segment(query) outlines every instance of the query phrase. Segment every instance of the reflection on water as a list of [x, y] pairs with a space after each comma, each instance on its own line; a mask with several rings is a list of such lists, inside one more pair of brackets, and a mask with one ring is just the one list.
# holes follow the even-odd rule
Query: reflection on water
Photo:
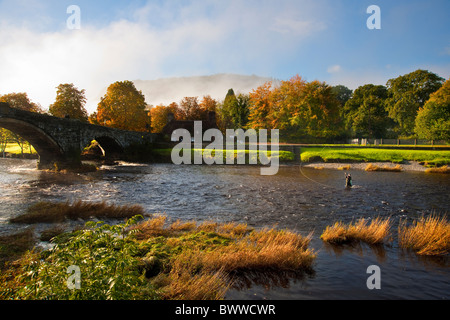
[[[369, 218], [377, 216], [390, 217], [394, 223], [392, 231], [396, 231], [400, 219], [413, 219], [432, 212], [446, 213], [449, 200], [448, 191], [450, 183], [447, 175], [404, 172], [400, 173], [351, 171], [355, 187], [349, 190], [344, 187], [344, 172], [336, 170], [317, 170], [295, 166], [282, 166], [276, 176], [261, 176], [258, 166], [178, 166], [167, 164], [143, 165], [124, 163], [118, 166], [105, 166], [98, 172], [87, 174], [60, 174], [36, 171], [34, 161], [0, 159], [0, 190], [1, 194], [0, 219], [0, 234], [17, 230], [18, 226], [7, 223], [9, 218], [24, 212], [29, 205], [41, 200], [54, 201], [105, 201], [118, 204], [140, 204], [150, 213], [166, 213], [169, 219], [230, 221], [243, 222], [254, 228], [277, 226], [292, 229], [306, 235], [313, 231], [314, 235], [310, 246], [317, 252], [317, 258], [313, 273], [302, 277], [277, 278], [273, 281], [241, 287], [246, 290], [231, 290], [226, 298], [262, 298], [285, 299], [320, 298], [370, 298], [429, 298], [436, 299], [449, 298], [450, 280], [448, 258], [435, 260], [421, 258], [399, 249], [395, 239], [390, 245], [374, 247], [365, 245], [336, 247], [326, 245], [318, 238], [325, 227], [337, 221], [350, 222], [361, 217]], [[370, 290], [366, 288], [367, 267], [372, 264], [380, 265], [382, 273], [382, 290]]]

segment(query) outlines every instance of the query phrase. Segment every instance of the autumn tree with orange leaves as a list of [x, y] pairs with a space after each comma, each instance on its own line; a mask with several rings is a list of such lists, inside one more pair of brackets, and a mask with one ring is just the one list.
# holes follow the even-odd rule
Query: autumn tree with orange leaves
[[256, 129], [280, 129], [285, 138], [300, 138], [304, 137], [329, 138], [338, 135], [341, 131], [342, 126], [340, 122], [339, 111], [339, 102], [332, 90], [332, 87], [324, 82], [315, 81], [307, 82], [298, 75], [287, 81], [282, 81], [280, 86], [273, 88], [271, 81], [250, 92], [250, 111], [248, 127]]
[[102, 125], [119, 129], [145, 132], [150, 130], [150, 117], [145, 98], [141, 91], [137, 90], [132, 81], [119, 81], [112, 84], [108, 87], [107, 92], [98, 105], [96, 115], [96, 122], [94, 118], [90, 121]]

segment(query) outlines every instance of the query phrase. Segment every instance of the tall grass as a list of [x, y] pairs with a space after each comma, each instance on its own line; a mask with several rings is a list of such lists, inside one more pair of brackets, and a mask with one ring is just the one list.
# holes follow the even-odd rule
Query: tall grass
[[450, 172], [450, 167], [449, 167], [446, 165], [441, 167], [435, 168], [428, 168], [424, 171], [427, 173], [440, 173], [449, 174]]
[[253, 230], [245, 224], [231, 223], [204, 222], [198, 225], [194, 221], [184, 223], [179, 221], [166, 225], [166, 216], [157, 216], [135, 226], [135, 236], [142, 244], [147, 256], [152, 256], [160, 258], [165, 271], [151, 280], [153, 284], [160, 287], [164, 299], [201, 299], [222, 298], [227, 290], [235, 280], [249, 274], [270, 272], [281, 273], [288, 271], [301, 273], [311, 269], [316, 254], [308, 247], [311, 235], [305, 237], [290, 231], [273, 229]]
[[366, 166], [365, 171], [371, 171], [369, 172], [376, 171], [381, 171], [396, 172], [400, 172], [404, 169], [398, 164], [396, 166], [392, 167], [385, 165], [381, 167], [379, 166], [374, 165], [371, 163]]
[[145, 214], [144, 209], [138, 205], [127, 205], [121, 206], [112, 204], [108, 204], [105, 202], [96, 203], [84, 202], [80, 200], [71, 204], [70, 202], [61, 203], [57, 203], [45, 201], [39, 202], [29, 207], [25, 214], [10, 219], [11, 223], [25, 223], [29, 224], [38, 223], [60, 223], [65, 221], [66, 219], [71, 220], [81, 219], [86, 220], [93, 217], [100, 218], [123, 219]]
[[390, 218], [384, 219], [377, 217], [369, 222], [363, 218], [355, 223], [345, 224], [341, 222], [337, 222], [331, 226], [327, 226], [320, 238], [324, 241], [335, 244], [352, 243], [360, 241], [372, 244], [380, 244], [385, 242], [388, 238], [390, 233], [391, 223]]
[[407, 225], [405, 220], [401, 221], [398, 229], [399, 239], [399, 245], [404, 248], [408, 248], [413, 250], [420, 255], [445, 255], [450, 253], [450, 224], [445, 216], [440, 217], [436, 215], [431, 215], [426, 218], [422, 216], [418, 221], [414, 221], [412, 225]]

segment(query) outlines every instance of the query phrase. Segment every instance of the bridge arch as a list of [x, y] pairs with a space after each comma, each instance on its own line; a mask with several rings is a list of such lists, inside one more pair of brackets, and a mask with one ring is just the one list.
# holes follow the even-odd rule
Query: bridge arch
[[101, 134], [97, 135], [96, 134], [93, 138], [87, 139], [85, 147], [90, 146], [92, 142], [94, 139], [97, 143], [104, 157], [112, 157], [123, 154], [124, 150], [120, 143], [113, 137], [107, 135]]
[[39, 163], [42, 164], [48, 161], [51, 161], [55, 159], [64, 159], [64, 152], [55, 140], [41, 129], [28, 122], [12, 118], [6, 118], [0, 117], [0, 127], [4, 128], [19, 135], [33, 146], [37, 152], [39, 156]]

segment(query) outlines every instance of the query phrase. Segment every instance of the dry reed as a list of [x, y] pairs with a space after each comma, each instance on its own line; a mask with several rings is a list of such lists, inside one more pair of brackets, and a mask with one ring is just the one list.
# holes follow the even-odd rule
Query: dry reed
[[45, 201], [39, 202], [29, 207], [26, 213], [17, 217], [10, 219], [10, 222], [15, 223], [25, 223], [29, 224], [36, 223], [59, 223], [63, 222], [67, 219], [72, 220], [82, 219], [86, 220], [94, 217], [101, 218], [122, 219], [145, 214], [144, 209], [138, 205], [126, 205], [122, 206], [111, 204], [107, 204], [106, 202], [92, 203], [79, 200], [71, 204], [69, 202], [63, 203], [57, 203]]
[[450, 173], [450, 167], [449, 167], [446, 165], [441, 167], [435, 168], [428, 168], [424, 171], [427, 173], [442, 173], [446, 174]]
[[400, 172], [404, 169], [398, 164], [396, 166], [392, 167], [385, 165], [382, 167], [376, 166], [371, 163], [366, 166], [365, 171], [371, 171], [369, 172], [375, 171], [379, 171], [396, 172]]
[[351, 166], [349, 165], [345, 165], [341, 167], [338, 167], [338, 170], [350, 170], [351, 168]]
[[389, 235], [391, 224], [390, 218], [384, 219], [377, 217], [370, 222], [370, 225], [365, 219], [361, 219], [353, 225], [353, 223], [346, 225], [341, 222], [337, 222], [332, 226], [327, 226], [320, 238], [324, 241], [327, 242], [336, 244], [349, 243], [360, 241], [370, 244], [380, 244], [386, 241]]
[[436, 215], [431, 215], [426, 218], [422, 216], [418, 221], [414, 221], [412, 225], [407, 225], [405, 220], [401, 221], [398, 229], [399, 245], [404, 248], [408, 248], [413, 250], [420, 255], [445, 255], [450, 253], [450, 224], [445, 216], [440, 217]]

